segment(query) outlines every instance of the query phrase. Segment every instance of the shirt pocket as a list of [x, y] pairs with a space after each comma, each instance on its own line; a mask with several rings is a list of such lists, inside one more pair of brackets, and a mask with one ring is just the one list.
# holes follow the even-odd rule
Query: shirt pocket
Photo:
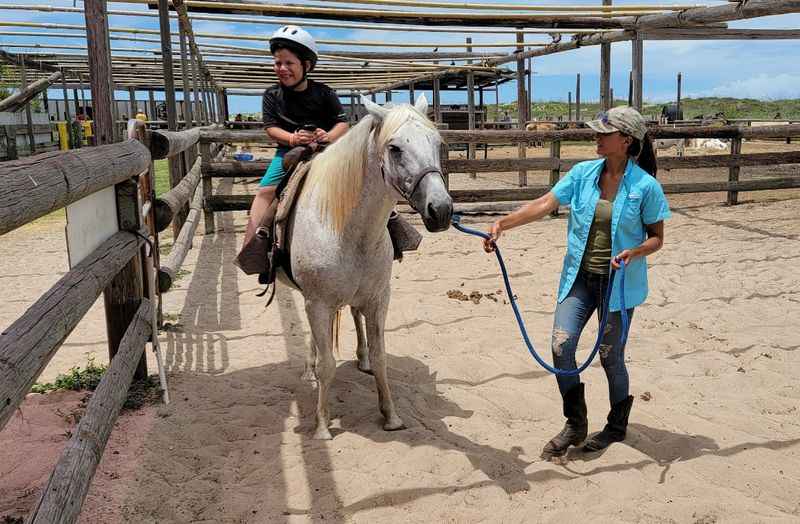
[[638, 239], [643, 234], [643, 224], [641, 215], [641, 211], [643, 203], [642, 194], [632, 192], [627, 196], [621, 218], [620, 226], [626, 234]]

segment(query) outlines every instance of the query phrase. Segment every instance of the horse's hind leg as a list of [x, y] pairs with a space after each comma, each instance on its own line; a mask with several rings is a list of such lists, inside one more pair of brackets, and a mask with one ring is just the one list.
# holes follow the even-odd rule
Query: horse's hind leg
[[365, 312], [370, 361], [375, 379], [378, 392], [380, 410], [385, 419], [383, 428], [388, 431], [404, 429], [405, 425], [398, 415], [394, 405], [388, 383], [385, 355], [384, 340], [384, 326], [388, 304], [383, 304], [376, 307], [371, 307], [369, 312]]
[[364, 316], [357, 308], [351, 307], [351, 311], [355, 326], [357, 338], [357, 346], [356, 353], [358, 361], [357, 367], [361, 371], [370, 374], [372, 374], [368, 351], [367, 341], [364, 328]]
[[306, 299], [306, 311], [311, 328], [317, 356], [316, 369], [318, 381], [318, 401], [316, 415], [317, 426], [313, 438], [328, 440], [332, 438], [331, 434], [328, 428], [330, 419], [328, 408], [328, 400], [329, 392], [335, 376], [336, 366], [332, 351], [333, 320], [336, 309], [320, 302]]

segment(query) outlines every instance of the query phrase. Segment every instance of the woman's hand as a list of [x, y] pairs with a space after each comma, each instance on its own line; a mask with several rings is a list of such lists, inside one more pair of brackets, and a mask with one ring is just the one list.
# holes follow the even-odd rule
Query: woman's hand
[[318, 127], [314, 132], [313, 136], [315, 141], [319, 143], [327, 143], [331, 141], [328, 132]]
[[493, 223], [490, 227], [488, 231], [490, 239], [484, 239], [484, 250], [488, 253], [494, 252], [496, 247], [495, 245], [501, 236], [503, 230], [499, 220]]
[[620, 252], [616, 257], [612, 258], [611, 264], [614, 269], [617, 270], [621, 268], [620, 261], [624, 262], [627, 267], [631, 260], [637, 256], [632, 250], [627, 249]]

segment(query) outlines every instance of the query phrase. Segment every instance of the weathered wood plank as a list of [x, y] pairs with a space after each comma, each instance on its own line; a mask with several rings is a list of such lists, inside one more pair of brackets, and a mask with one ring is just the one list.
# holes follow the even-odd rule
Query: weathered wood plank
[[41, 92], [46, 91], [48, 87], [57, 81], [61, 78], [61, 72], [55, 72], [48, 77], [36, 81], [27, 86], [23, 89], [0, 101], [0, 111], [6, 111], [15, 112], [33, 99], [37, 95]]
[[271, 160], [264, 161], [257, 161], [243, 162], [237, 161], [211, 162], [202, 165], [202, 174], [205, 176], [225, 178], [238, 177], [258, 177], [263, 176]]
[[0, 235], [5, 233], [99, 190], [123, 181], [146, 170], [150, 162], [150, 153], [144, 145], [134, 139], [120, 143], [69, 151], [46, 153], [20, 160], [0, 163]]
[[39, 499], [26, 520], [29, 524], [68, 524], [76, 522], [93, 477], [117, 418], [125, 401], [136, 368], [152, 330], [153, 306], [149, 300], [144, 298], [121, 341], [118, 353], [113, 359], [88, 404], [86, 411], [66, 446]]
[[120, 231], [98, 247], [92, 254], [78, 264], [43, 295], [17, 320], [0, 335], [0, 430], [5, 425], [57, 350], [90, 308], [100, 294], [129, 261], [136, 255], [143, 240], [132, 233]]
[[244, 142], [261, 143], [275, 143], [273, 139], [267, 135], [264, 130], [249, 130], [203, 129], [200, 133], [200, 143], [210, 143], [214, 142], [223, 143], [240, 143]]
[[191, 246], [200, 218], [203, 207], [202, 196], [202, 187], [197, 186], [191, 203], [189, 212], [182, 228], [172, 247], [169, 255], [158, 270], [158, 281], [159, 291], [162, 293], [168, 292], [174, 281], [177, 274], [180, 269]]
[[156, 199], [155, 204], [156, 228], [160, 231], [166, 229], [172, 221], [173, 217], [184, 207], [197, 187], [201, 177], [201, 158], [198, 157], [189, 173], [183, 178], [179, 184], [169, 191]]
[[198, 142], [200, 135], [200, 128], [194, 128], [182, 131], [155, 130], [150, 132], [150, 150], [154, 160], [168, 158], [187, 150], [193, 146]]

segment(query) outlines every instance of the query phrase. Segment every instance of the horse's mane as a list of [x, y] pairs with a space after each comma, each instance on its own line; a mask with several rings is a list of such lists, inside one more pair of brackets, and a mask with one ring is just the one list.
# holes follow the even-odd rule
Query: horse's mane
[[[342, 137], [314, 159], [305, 184], [308, 195], [315, 193], [319, 211], [324, 223], [328, 224], [336, 234], [341, 234], [347, 222], [359, 200], [367, 167], [369, 139], [372, 131], [376, 124], [376, 119], [369, 114]], [[376, 150], [381, 154], [391, 136], [404, 124], [411, 120], [416, 120], [428, 127], [436, 129], [429, 119], [411, 106], [405, 104], [392, 107], [380, 123], [376, 133]]]

